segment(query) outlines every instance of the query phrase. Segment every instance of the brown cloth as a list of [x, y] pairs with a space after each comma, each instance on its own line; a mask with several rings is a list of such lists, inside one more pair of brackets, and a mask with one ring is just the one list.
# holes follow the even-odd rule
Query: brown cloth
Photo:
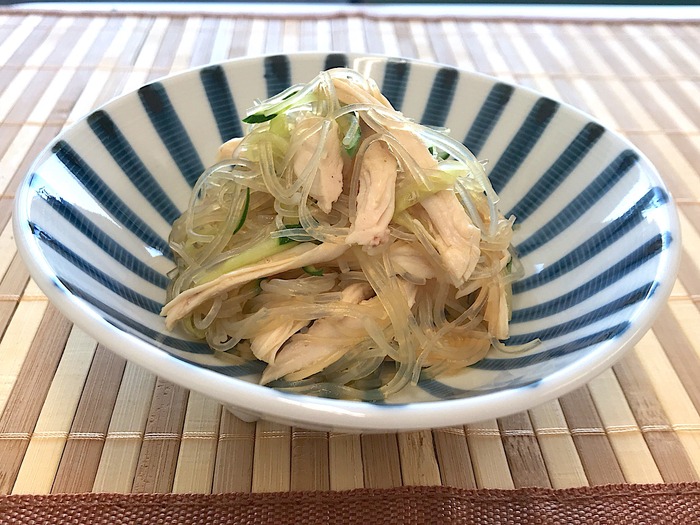
[[363, 489], [341, 492], [332, 491], [249, 494], [178, 495], [174, 494], [76, 494], [0, 496], [0, 524], [23, 525], [65, 524], [116, 525], [126, 524], [153, 525], [211, 525], [234, 524], [254, 525], [315, 524], [321, 523], [346, 524], [450, 524], [455, 523], [481, 525], [540, 524], [613, 524], [617, 525], [670, 524], [676, 525], [700, 523], [700, 483], [684, 483], [661, 485], [614, 485], [567, 489], [466, 490], [443, 487], [406, 487], [391, 489]]

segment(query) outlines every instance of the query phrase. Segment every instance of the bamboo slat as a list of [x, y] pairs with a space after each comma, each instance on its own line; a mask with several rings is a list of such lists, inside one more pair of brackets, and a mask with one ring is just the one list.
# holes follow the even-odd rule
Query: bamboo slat
[[508, 464], [508, 460], [503, 445], [497, 421], [491, 420], [476, 424], [465, 425], [468, 444], [471, 456], [477, 488], [496, 488], [503, 489], [514, 488], [514, 483]]
[[0, 359], [3, 363], [2, 372], [0, 376], [0, 412], [4, 409], [30, 349], [32, 341], [40, 326], [43, 315], [47, 308], [47, 301], [27, 301], [19, 304], [6, 331], [0, 344]]
[[17, 251], [13, 237], [12, 223], [8, 220], [0, 234], [0, 282], [4, 281], [4, 277], [16, 255]]
[[[227, 14], [217, 15], [107, 14], [7, 13], [0, 15], [0, 368], [0, 492], [249, 492], [427, 485], [492, 488], [535, 486], [560, 488], [604, 483], [700, 480], [700, 347], [695, 336], [700, 320], [700, 176], [700, 130], [698, 24], [671, 23], [521, 20], [365, 16], [359, 11], [320, 18]], [[65, 320], [31, 281], [13, 243], [10, 219], [14, 195], [33, 158], [61, 129], [113, 97], [169, 73], [231, 57], [297, 50], [349, 51], [401, 55], [469, 68], [537, 89], [544, 94], [574, 104], [630, 138], [657, 167], [679, 205], [684, 255], [672, 297], [652, 329], [620, 363], [577, 391], [523, 413], [462, 427], [416, 432], [360, 435], [313, 431], [265, 422], [246, 423], [213, 401], [162, 380], [135, 365], [125, 363]]]
[[132, 363], [127, 362], [117, 395], [92, 489], [95, 492], [115, 492], [126, 493], [131, 492], [140, 454], [156, 381], [156, 377], [151, 373]]
[[123, 359], [101, 345], [98, 345], [68, 436], [51, 491], [55, 493], [76, 492], [88, 492], [92, 489], [99, 464], [108, 427], [125, 363]]
[[397, 435], [390, 434], [371, 434], [362, 436], [362, 454], [364, 470], [364, 482], [366, 488], [387, 488], [399, 486], [402, 484], [400, 459], [397, 440]]
[[504, 449], [515, 488], [528, 487], [552, 487], [550, 482], [542, 454], [527, 411], [510, 416], [499, 418], [498, 425], [502, 438]]
[[438, 463], [436, 457], [432, 434], [430, 430], [410, 432], [403, 432], [398, 434], [399, 458], [400, 456], [402, 480], [404, 485], [440, 485], [441, 481]]
[[677, 28], [666, 27], [664, 24], [654, 24], [653, 28], [654, 42], [659, 49], [665, 52], [670, 61], [675, 64], [678, 71], [682, 74], [689, 71], [696, 71], [698, 55], [694, 45], [684, 40], [681, 36]]
[[217, 493], [232, 492], [251, 492], [252, 486], [253, 458], [256, 424], [242, 421], [225, 409], [222, 411], [219, 435], [219, 439], [213, 483], [213, 492]]
[[257, 492], [288, 491], [290, 487], [291, 451], [291, 428], [280, 424], [263, 421], [259, 421], [256, 426], [254, 455], [253, 462], [252, 491]]
[[381, 43], [383, 53], [390, 56], [400, 56], [401, 52], [399, 48], [399, 41], [394, 30], [393, 24], [387, 21], [380, 20], [377, 23], [378, 32], [381, 37], [381, 41], [376, 43]]
[[[24, 62], [18, 62], [7, 64], [15, 66], [14, 75], [5, 77], [3, 93], [0, 102], [0, 120], [5, 120], [11, 111], [28, 111], [32, 108], [16, 108], [16, 103], [25, 93], [27, 87], [32, 85], [31, 81], [39, 72], [36, 65], [32, 68], [25, 68], [26, 64], [42, 61], [53, 45], [50, 40], [51, 34], [63, 32], [65, 24], [54, 26], [50, 35], [51, 24], [46, 22], [31, 33], [31, 38], [25, 40], [15, 49], [11, 60], [24, 59]], [[32, 50], [31, 54], [22, 53], [23, 50]]]
[[329, 441], [327, 432], [311, 430], [306, 430], [299, 428], [292, 428], [291, 455], [290, 489], [294, 491], [301, 490], [328, 490], [330, 486], [329, 465]]
[[608, 370], [589, 383], [588, 388], [595, 406], [626, 481], [630, 483], [655, 483], [662, 482], [662, 477], [642, 435], [641, 431], [625, 399], [624, 394], [612, 370]]
[[215, 27], [209, 28], [212, 39], [207, 49], [209, 56], [209, 60], [213, 63], [221, 62], [229, 58], [230, 54], [229, 50], [231, 46], [231, 42], [233, 38], [233, 33], [236, 21], [232, 19], [223, 19], [215, 21]]
[[234, 35], [231, 42], [229, 57], [244, 57], [249, 49], [249, 43], [254, 34], [252, 20], [248, 19], [240, 19], [236, 21]]
[[7, 36], [0, 45], [0, 65], [4, 66], [10, 63], [12, 58], [19, 48], [23, 45], [28, 48], [27, 41], [40, 23], [44, 22], [45, 29], [51, 26], [46, 22], [46, 17], [36, 15], [14, 19], [19, 22], [12, 27]]
[[588, 481], [582, 464], [559, 402], [555, 400], [534, 408], [529, 411], [531, 421], [538, 440], [543, 459], [547, 469], [549, 479], [553, 488], [562, 488], [582, 486], [588, 485]]
[[[692, 432], [688, 433], [675, 431], [674, 421], [668, 414], [679, 414], [675, 404], [685, 403], [685, 411], [681, 412], [685, 417], [674, 420], [682, 422], [680, 428], [692, 428], [692, 423], [698, 421], [697, 413], [682, 388], [674, 390], [674, 386], [679, 387], [678, 378], [674, 376], [670, 363], [664, 359], [663, 352], [653, 334], [647, 334], [637, 346], [633, 353], [616, 365], [614, 371], [622, 387], [639, 424], [644, 431], [644, 436], [661, 474], [666, 482], [697, 480], [696, 472], [698, 463], [698, 434]], [[652, 362], [659, 366], [658, 370], [669, 383], [658, 384], [655, 373], [649, 374], [649, 369], [636, 358], [642, 352], [656, 358]]]
[[329, 481], [331, 490], [348, 490], [364, 487], [364, 481], [362, 447], [360, 435], [335, 432], [329, 433]]
[[264, 20], [257, 18], [250, 23], [249, 38], [247, 39], [248, 45], [246, 49], [245, 55], [253, 56], [263, 54], [265, 50], [265, 43], [267, 35], [267, 27]]
[[448, 427], [433, 430], [433, 437], [442, 485], [447, 486], [465, 488], [476, 488], [476, 482], [471, 462], [471, 458], [467, 442], [464, 427]]
[[215, 468], [221, 412], [221, 404], [198, 393], [192, 392], [189, 397], [173, 485], [172, 492], [179, 493], [211, 493], [214, 468]]
[[[698, 248], [700, 240], [700, 206], [690, 207], [685, 206], [680, 209], [679, 217], [681, 226], [681, 235], [684, 242], [684, 246], [688, 246], [684, 250], [679, 277], [689, 294], [697, 294], [700, 290], [700, 265], [697, 260]], [[691, 222], [694, 218], [697, 222]]]
[[73, 326], [35, 427], [12, 490], [13, 493], [50, 493], [71, 427], [80, 398], [95, 351], [97, 342], [77, 327]]
[[623, 483], [625, 479], [611, 445], [587, 388], [583, 387], [565, 395], [560, 398], [560, 402], [580, 458], [590, 485], [614, 483]]
[[182, 435], [183, 423], [187, 405], [189, 391], [162, 379], [158, 379], [155, 386], [144, 436], [137, 465], [132, 488], [132, 492], [168, 492], [172, 491], [178, 456]]
[[45, 311], [25, 359], [25, 363], [17, 377], [13, 388], [4, 405], [5, 409], [0, 417], [0, 440], [4, 446], [0, 449], [0, 494], [10, 492], [22, 463], [31, 433], [34, 427], [68, 337], [70, 325], [65, 319], [53, 306], [49, 305]]
[[190, 63], [186, 67], [194, 67], [204, 65], [213, 62], [211, 55], [214, 41], [218, 29], [219, 21], [215, 19], [207, 18], [199, 21], [198, 34], [191, 55]]
[[[460, 30], [457, 24], [454, 20], [443, 20], [441, 23], [441, 29], [440, 33], [444, 35], [444, 42], [449, 43], [449, 49], [442, 50], [442, 46], [435, 46], [440, 50], [435, 52], [438, 57], [444, 55], [446, 59], [444, 63], [451, 63], [458, 67], [468, 70], [475, 70], [475, 65], [461, 37]], [[449, 57], [450, 52], [452, 56], [450, 61]]]
[[29, 275], [26, 267], [19, 256], [15, 253], [0, 283], [0, 293], [4, 297], [11, 301], [18, 300], [29, 282]]
[[695, 335], [686, 330], [683, 323], [696, 321], [698, 314], [698, 309], [692, 302], [679, 300], [680, 301], [670, 301], [667, 307], [661, 313], [653, 328], [656, 335], [667, 350], [667, 354], [682, 382], [685, 390], [697, 409], [700, 410], [700, 384], [696, 381], [700, 370], [700, 357]]

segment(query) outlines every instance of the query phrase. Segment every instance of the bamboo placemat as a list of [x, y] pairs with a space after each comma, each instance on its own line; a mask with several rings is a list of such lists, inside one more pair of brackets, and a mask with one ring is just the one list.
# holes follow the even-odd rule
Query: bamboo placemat
[[[526, 487], [559, 488], [606, 484], [693, 482], [700, 478], [700, 310], [700, 50], [700, 24], [691, 22], [496, 19], [391, 17], [363, 12], [338, 13], [318, 19], [233, 13], [228, 14], [80, 13], [0, 10], [0, 367], [0, 493], [121, 492], [200, 493], [370, 489], [416, 485], [504, 489]], [[630, 138], [658, 167], [679, 204], [684, 240], [683, 262], [673, 295], [652, 329], [623, 361], [579, 390], [530, 411], [477, 424], [401, 434], [355, 435], [311, 431], [264, 422], [246, 424], [214, 402], [160, 379], [111, 353], [61, 316], [31, 280], [17, 254], [10, 223], [14, 194], [35, 155], [66, 125], [115, 96], [165, 74], [230, 57], [295, 50], [350, 51], [400, 55], [456, 65], [520, 83], [576, 105]]]

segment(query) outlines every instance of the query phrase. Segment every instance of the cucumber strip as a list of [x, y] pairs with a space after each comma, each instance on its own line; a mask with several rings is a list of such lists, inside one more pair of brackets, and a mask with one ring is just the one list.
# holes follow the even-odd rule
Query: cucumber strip
[[249, 124], [253, 124], [266, 122], [276, 117], [278, 114], [274, 113], [267, 115], [260, 113], [254, 113], [242, 119], [242, 122]]
[[430, 146], [428, 149], [431, 154], [439, 160], [445, 160], [449, 158], [450, 157], [449, 153], [442, 151], [439, 150], [433, 146]]
[[264, 259], [293, 247], [300, 243], [284, 237], [284, 242], [280, 239], [271, 238], [263, 241], [243, 252], [220, 263], [210, 270], [192, 279], [196, 285], [204, 284], [232, 271], [258, 262]]
[[255, 107], [250, 109], [248, 114], [242, 121], [249, 124], [255, 124], [269, 121], [291, 108], [312, 102], [318, 99], [314, 92], [307, 89], [301, 89], [295, 85], [285, 91]]
[[359, 148], [361, 136], [361, 130], [357, 116], [355, 113], [350, 113], [345, 116], [345, 119], [350, 121], [349, 125], [342, 140], [342, 144], [346, 152], [350, 157], [354, 156]]
[[250, 190], [249, 186], [246, 190], [246, 197], [240, 221], [233, 231], [233, 234], [236, 234], [243, 226], [246, 220], [249, 208], [250, 200]]
[[315, 276], [322, 276], [324, 273], [322, 269], [319, 269], [312, 265], [308, 265], [310, 266], [303, 266], [302, 268], [305, 273]]

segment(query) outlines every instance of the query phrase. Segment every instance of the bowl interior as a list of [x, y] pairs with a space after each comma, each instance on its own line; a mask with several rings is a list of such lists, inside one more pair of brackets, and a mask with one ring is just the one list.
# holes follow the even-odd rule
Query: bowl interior
[[[428, 125], [444, 126], [487, 164], [503, 213], [516, 216], [515, 246], [525, 270], [525, 277], [514, 286], [510, 346], [539, 338], [542, 344], [524, 354], [492, 350], [486, 359], [460, 374], [421, 383], [386, 401], [386, 405], [461, 399], [459, 423], [511, 412], [558, 395], [607, 367], [641, 336], [670, 291], [678, 261], [678, 228], [672, 202], [653, 166], [626, 141], [582, 113], [532, 91], [453, 68], [396, 59], [342, 55], [301, 54], [244, 59], [206, 67], [154, 82], [105, 105], [60, 135], [37, 160], [19, 192], [15, 222], [19, 246], [36, 281], [70, 318], [115, 350], [166, 377], [235, 405], [253, 402], [247, 396], [292, 399], [299, 396], [266, 392], [267, 388], [254, 386], [261, 368], [255, 363], [238, 367], [213, 354], [206, 345], [165, 329], [160, 310], [173, 261], [166, 244], [171, 224], [187, 205], [191, 187], [225, 140], [243, 133], [240, 118], [256, 99], [271, 96], [291, 84], [310, 80], [322, 69], [342, 65], [352, 66], [375, 79], [389, 100], [406, 115]], [[254, 409], [268, 413], [264, 400]]]

